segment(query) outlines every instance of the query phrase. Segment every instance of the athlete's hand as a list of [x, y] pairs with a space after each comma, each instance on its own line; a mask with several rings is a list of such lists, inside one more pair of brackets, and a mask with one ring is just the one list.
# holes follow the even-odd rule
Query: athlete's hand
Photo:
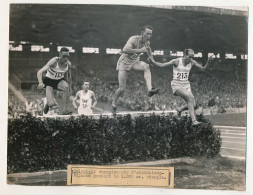
[[148, 56], [151, 57], [153, 56], [152, 50], [148, 45], [147, 50], [148, 50], [147, 53]]
[[37, 87], [37, 89], [43, 89], [45, 85], [43, 84], [45, 83], [39, 83]]
[[72, 103], [74, 99], [74, 96], [71, 94], [70, 93], [69, 99]]
[[212, 61], [214, 59], [214, 55], [212, 55], [208, 57], [208, 61]]
[[149, 47], [145, 46], [141, 48], [140, 51], [142, 53], [147, 53], [148, 52], [148, 48]]
[[68, 92], [71, 97], [73, 91], [72, 88], [73, 87], [69, 87], [72, 85], [69, 85]]
[[153, 58], [153, 55], [152, 57], [148, 57], [147, 61], [150, 63], [154, 63], [155, 62]]

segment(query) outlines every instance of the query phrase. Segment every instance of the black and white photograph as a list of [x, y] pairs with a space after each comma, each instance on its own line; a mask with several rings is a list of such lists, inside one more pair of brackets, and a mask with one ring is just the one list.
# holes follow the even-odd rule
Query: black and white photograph
[[[67, 165], [150, 167], [150, 169], [162, 167], [174, 167], [174, 189], [208, 190], [242, 192], [246, 192], [247, 178], [247, 140], [248, 86], [249, 6], [219, 6], [173, 5], [164, 5], [145, 4], [141, 5], [119, 4], [25, 3], [9, 3], [8, 58], [7, 111], [6, 115], [7, 127], [2, 130], [7, 132], [6, 143], [6, 182], [8, 186], [67, 186]], [[161, 176], [152, 179], [160, 180]], [[126, 183], [123, 188], [129, 189]], [[144, 186], [136, 184], [136, 188]]]

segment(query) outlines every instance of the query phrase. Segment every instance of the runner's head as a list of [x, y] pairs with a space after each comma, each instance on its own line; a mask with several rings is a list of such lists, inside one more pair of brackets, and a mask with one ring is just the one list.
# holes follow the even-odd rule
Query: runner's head
[[183, 57], [186, 64], [190, 63], [194, 56], [194, 51], [191, 49], [185, 49], [184, 52], [184, 57]]
[[67, 62], [67, 61], [69, 57], [69, 49], [65, 47], [62, 47], [60, 50], [59, 56], [59, 60], [64, 63]]
[[141, 30], [141, 34], [142, 38], [146, 41], [149, 41], [151, 39], [152, 35], [153, 28], [151, 26], [147, 25], [146, 25], [142, 27]]
[[89, 82], [87, 81], [85, 81], [82, 86], [83, 90], [88, 90], [89, 88]]

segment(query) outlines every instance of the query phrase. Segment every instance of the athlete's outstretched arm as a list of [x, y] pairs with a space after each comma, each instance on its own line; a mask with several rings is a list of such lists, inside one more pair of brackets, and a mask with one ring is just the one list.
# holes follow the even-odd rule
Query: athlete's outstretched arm
[[130, 37], [125, 46], [124, 47], [122, 52], [125, 53], [129, 54], [140, 53], [144, 53], [149, 51], [148, 48], [148, 46], [145, 46], [139, 49], [134, 49], [133, 46], [135, 41], [135, 37]]
[[153, 57], [152, 49], [151, 49], [150, 45], [150, 41], [148, 41], [147, 44], [147, 53], [148, 57]]
[[154, 61], [153, 57], [150, 58], [149, 56], [148, 61], [155, 65], [160, 67], [164, 67], [172, 65], [176, 65], [176, 63], [177, 59], [170, 60], [169, 62], [161, 63]]
[[39, 83], [38, 85], [38, 89], [42, 89], [44, 86], [44, 84], [42, 78], [43, 72], [47, 71], [50, 67], [51, 66], [54, 64], [55, 64], [56, 60], [57, 59], [53, 58], [49, 61], [48, 62], [48, 63], [37, 72], [37, 78]]
[[44, 105], [44, 101], [43, 97], [40, 101], [39, 105], [42, 107]]
[[92, 108], [94, 108], [96, 106], [97, 102], [97, 100], [95, 96], [94, 92], [92, 92], [92, 103], [93, 101], [91, 109]]
[[72, 103], [75, 109], [77, 109], [76, 101], [79, 99], [80, 99], [80, 92], [79, 90], [76, 94], [75, 98], [74, 98]]
[[69, 64], [67, 75], [67, 78], [69, 86], [69, 92], [72, 93], [72, 79], [71, 66], [72, 68], [70, 61]]
[[206, 70], [208, 67], [211, 61], [213, 60], [213, 56], [209, 56], [206, 64], [204, 67], [199, 64], [194, 60], [192, 60], [194, 66], [195, 66], [202, 71], [206, 71]]

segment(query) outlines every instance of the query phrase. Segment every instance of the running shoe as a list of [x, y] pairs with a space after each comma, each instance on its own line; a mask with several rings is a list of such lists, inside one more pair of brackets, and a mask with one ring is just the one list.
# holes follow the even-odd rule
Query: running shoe
[[68, 115], [72, 114], [72, 111], [66, 111], [68, 110], [64, 111], [58, 114], [61, 115]]
[[117, 107], [112, 105], [112, 110], [111, 111], [113, 115], [116, 115]]
[[148, 92], [148, 96], [151, 97], [154, 95], [159, 93], [160, 89], [159, 88], [155, 89], [157, 88], [153, 88]]
[[181, 117], [182, 112], [177, 110], [177, 117]]
[[192, 126], [196, 126], [202, 123], [196, 120], [195, 119], [192, 123]]
[[49, 106], [47, 105], [46, 105], [43, 110], [44, 114], [47, 114], [49, 110]]

